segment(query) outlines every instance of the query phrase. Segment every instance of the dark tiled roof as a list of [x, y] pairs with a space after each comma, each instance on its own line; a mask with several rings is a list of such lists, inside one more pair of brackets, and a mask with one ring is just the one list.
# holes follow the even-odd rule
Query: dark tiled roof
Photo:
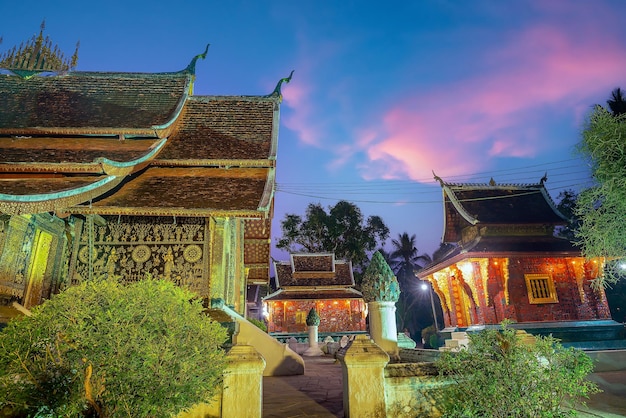
[[[444, 242], [457, 242], [460, 238], [460, 231], [471, 224], [465, 216], [471, 217], [479, 225], [493, 224], [506, 225], [561, 225], [566, 223], [564, 219], [558, 212], [543, 185], [495, 185], [467, 184], [459, 185], [447, 184], [444, 190], [445, 227]], [[454, 197], [459, 201], [461, 212], [453, 202]]]
[[27, 181], [24, 179], [6, 179], [0, 178], [0, 193], [4, 194], [21, 196], [37, 194], [48, 194], [71, 190], [81, 187], [90, 185], [102, 179], [106, 178], [106, 176], [94, 176], [92, 177], [68, 177], [46, 178], [32, 178]]
[[120, 141], [116, 138], [54, 137], [36, 137], [20, 138], [0, 137], [0, 154], [2, 163], [88, 163], [93, 162], [98, 158], [106, 158], [120, 162], [125, 162], [137, 159], [147, 154], [155, 143], [154, 139], [144, 140], [130, 140]]
[[276, 292], [263, 299], [264, 301], [277, 300], [304, 300], [337, 299], [358, 299], [362, 298], [362, 294], [356, 290], [350, 289], [337, 289], [335, 290], [304, 290], [306, 291], [298, 290], [284, 290], [281, 292]]
[[45, 133], [47, 128], [84, 129], [95, 128], [134, 129], [146, 129], [169, 122], [185, 95], [191, 75], [185, 72], [156, 74], [128, 73], [71, 72], [66, 74], [47, 77], [37, 76], [26, 80], [12, 75], [0, 75], [0, 132], [11, 133], [37, 128], [34, 132]]
[[170, 142], [159, 156], [161, 160], [176, 159], [266, 159], [274, 156], [276, 150], [272, 148], [273, 122], [273, 116], [276, 99], [269, 98], [229, 96], [231, 97], [190, 97], [186, 105], [176, 133], [170, 138]]
[[293, 266], [293, 270], [298, 273], [303, 272], [332, 272], [334, 265], [334, 258], [333, 254], [293, 254], [291, 255]]
[[294, 277], [291, 263], [286, 262], [280, 263], [275, 263], [275, 271], [278, 284], [280, 288], [291, 286], [306, 286], [310, 287], [327, 286], [354, 286], [354, 282], [351, 270], [351, 263], [342, 261], [335, 261], [335, 273], [328, 275], [326, 271], [319, 274], [312, 273], [306, 277]]
[[267, 179], [267, 169], [253, 169], [243, 170], [239, 169], [183, 168], [161, 168], [153, 167], [139, 173], [126, 180], [122, 186], [111, 195], [107, 196], [100, 200], [92, 202], [94, 207], [145, 208], [176, 208], [233, 211], [240, 210], [257, 211], [263, 197]]

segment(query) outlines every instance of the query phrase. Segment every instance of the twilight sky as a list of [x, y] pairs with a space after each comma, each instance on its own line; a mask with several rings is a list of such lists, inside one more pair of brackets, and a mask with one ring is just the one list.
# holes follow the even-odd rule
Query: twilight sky
[[[180, 71], [210, 42], [208, 57], [197, 65], [196, 95], [269, 95], [278, 80], [295, 70], [291, 84], [283, 85], [273, 240], [280, 236], [280, 222], [286, 213], [303, 214], [309, 202], [333, 205], [339, 198], [353, 201], [367, 215], [380, 215], [390, 227], [392, 238], [405, 231], [417, 235], [419, 252], [432, 253], [438, 246], [443, 228], [441, 190], [431, 172], [450, 182], [488, 182], [492, 176], [497, 183], [535, 183], [547, 172], [547, 187], [555, 200], [563, 188], [579, 189], [589, 184], [585, 163], [573, 151], [586, 115], [594, 103], [605, 104], [613, 87], [626, 87], [626, 0], [530, 0], [524, 1], [480, 0], [378, 1], [154, 1], [26, 1], [0, 0], [0, 53], [38, 33], [41, 20], [46, 20], [46, 33], [69, 57], [80, 40], [78, 70], [157, 72]], [[274, 251], [274, 257], [285, 258], [284, 253]]]

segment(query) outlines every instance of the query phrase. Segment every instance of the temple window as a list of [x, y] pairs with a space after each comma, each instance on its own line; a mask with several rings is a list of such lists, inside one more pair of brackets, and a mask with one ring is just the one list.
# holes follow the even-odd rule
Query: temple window
[[552, 277], [548, 274], [525, 274], [529, 303], [533, 304], [554, 303], [558, 303], [558, 298], [555, 289]]

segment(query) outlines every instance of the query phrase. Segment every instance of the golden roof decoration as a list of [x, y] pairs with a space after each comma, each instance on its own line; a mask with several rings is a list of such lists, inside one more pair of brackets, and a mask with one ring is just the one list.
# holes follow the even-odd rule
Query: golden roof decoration
[[[71, 58], [67, 59], [57, 45], [53, 45], [48, 35], [44, 39], [45, 19], [41, 24], [39, 34], [31, 38], [28, 42], [20, 44], [19, 48], [14, 47], [0, 56], [0, 67], [8, 70], [22, 78], [27, 79], [41, 72], [60, 72], [67, 71], [76, 67], [78, 59], [78, 54], [79, 42], [77, 42], [75, 51]], [[0, 37], [0, 44], [2, 40]]]

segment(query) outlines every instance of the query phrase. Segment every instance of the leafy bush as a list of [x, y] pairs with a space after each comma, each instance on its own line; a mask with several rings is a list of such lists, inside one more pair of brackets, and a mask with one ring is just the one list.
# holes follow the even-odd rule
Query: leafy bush
[[421, 333], [422, 339], [424, 342], [425, 348], [437, 349], [439, 346], [439, 335], [437, 330], [433, 324], [423, 329]]
[[445, 387], [444, 417], [560, 417], [569, 415], [562, 407], [568, 402], [576, 399], [587, 398], [589, 394], [599, 392], [595, 384], [584, 379], [593, 367], [592, 360], [581, 351], [572, 348], [564, 349], [553, 337], [538, 337], [534, 343], [522, 341], [513, 329], [507, 327], [507, 323], [503, 323], [500, 331], [495, 329], [469, 335], [469, 347], [456, 353], [444, 352], [436, 363], [443, 378], [447, 380], [451, 379], [454, 383]]
[[29, 414], [44, 411], [50, 416], [169, 417], [197, 403], [210, 400], [219, 385], [225, 364], [225, 355], [220, 346], [226, 337], [224, 329], [205, 315], [200, 301], [193, 299], [193, 294], [166, 281], [145, 280], [125, 286], [109, 280], [84, 283], [67, 290], [32, 310], [32, 316], [13, 320], [0, 334], [0, 408], [8, 407], [16, 413]]
[[262, 321], [254, 318], [247, 318], [249, 322], [250, 322], [254, 325], [260, 329], [265, 332], [267, 332], [267, 328], [266, 324]]

